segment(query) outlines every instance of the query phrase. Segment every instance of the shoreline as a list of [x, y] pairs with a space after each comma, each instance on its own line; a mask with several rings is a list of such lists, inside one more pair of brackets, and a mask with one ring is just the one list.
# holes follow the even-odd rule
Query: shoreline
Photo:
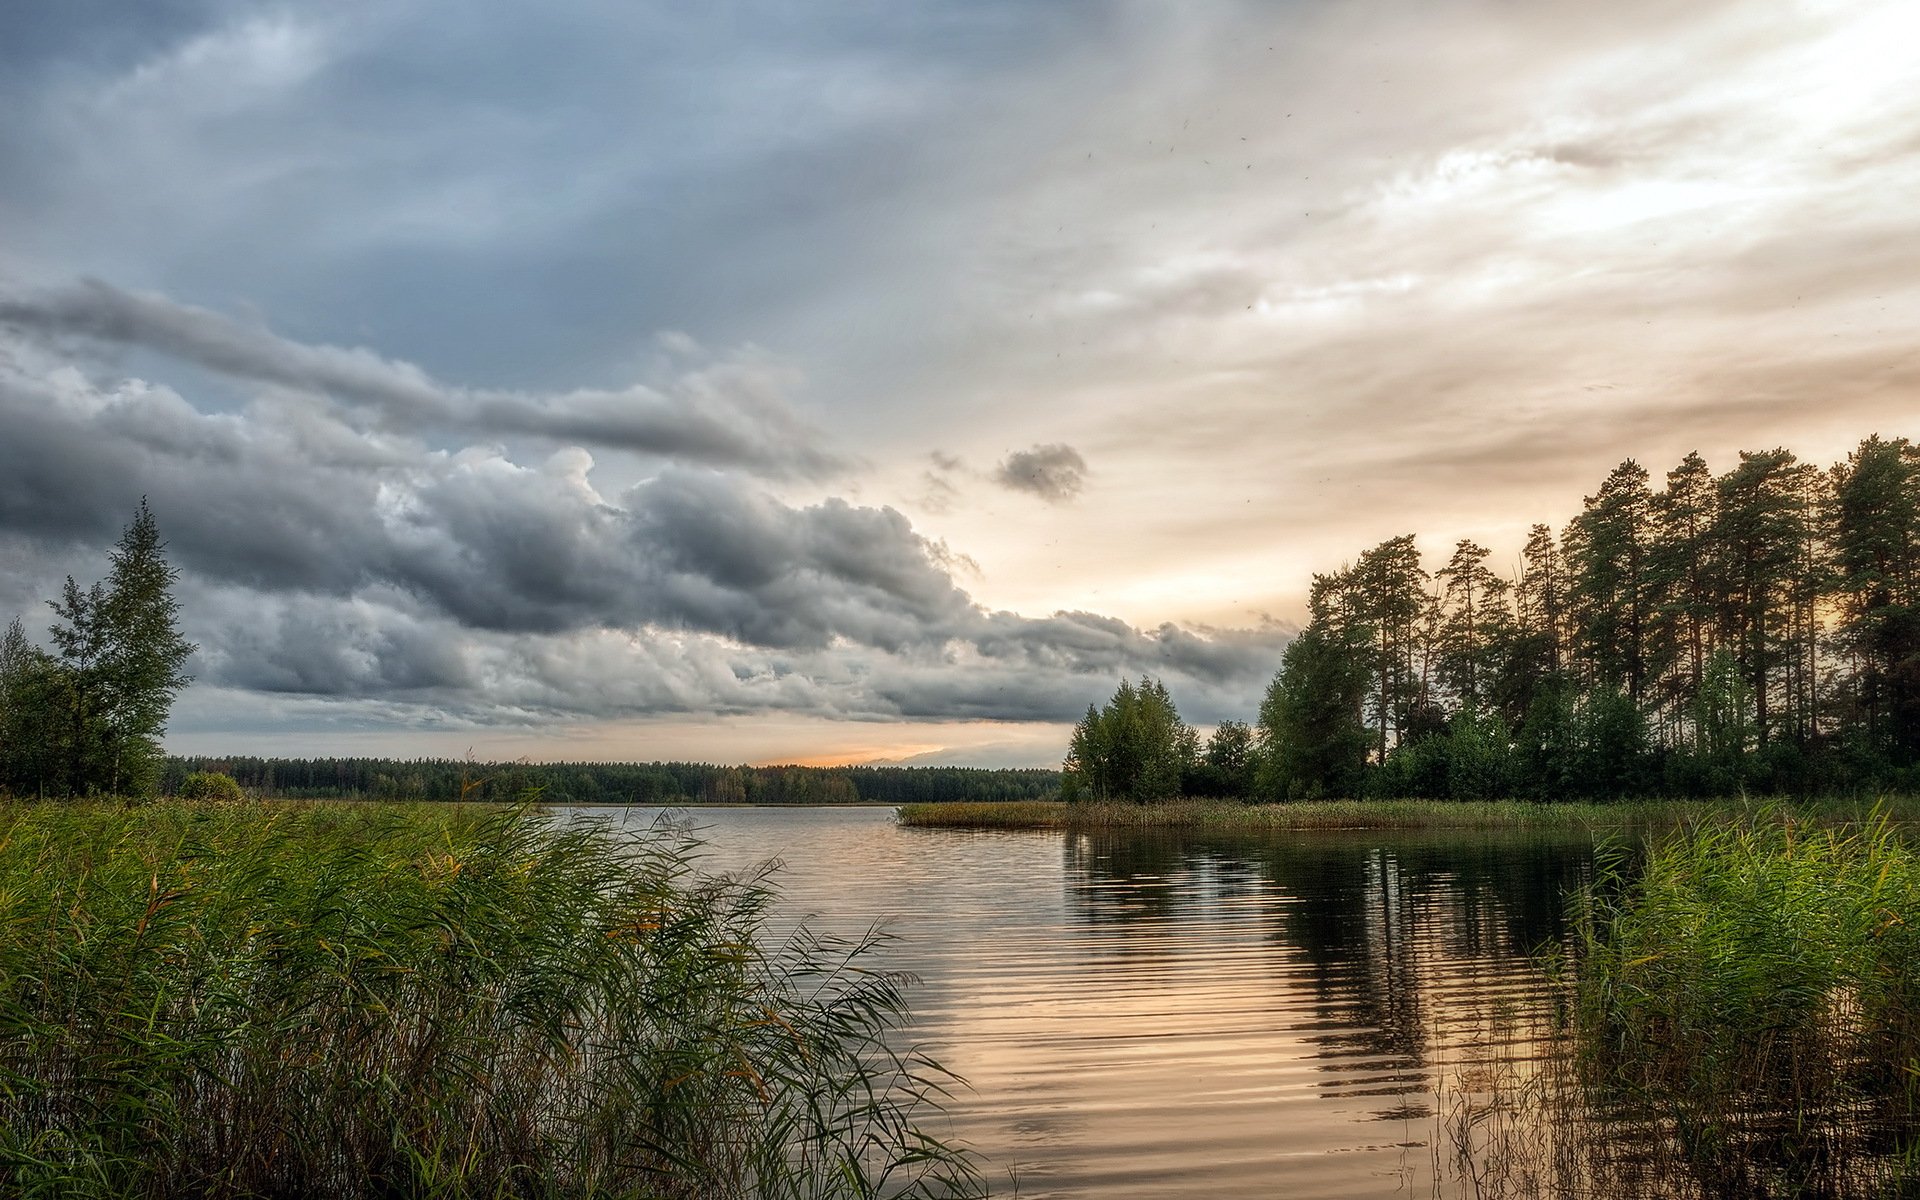
[[1606, 829], [1685, 823], [1697, 819], [1783, 810], [1825, 821], [1856, 821], [1881, 811], [1896, 822], [1920, 817], [1920, 800], [1887, 796], [1875, 798], [1798, 800], [1731, 797], [1721, 800], [1637, 801], [1607, 804], [1582, 802], [1389, 800], [1258, 803], [1212, 800], [1178, 800], [1147, 803], [1034, 801], [921, 803], [898, 806], [897, 822], [904, 828], [999, 830], [1189, 830], [1230, 832], [1372, 830]]

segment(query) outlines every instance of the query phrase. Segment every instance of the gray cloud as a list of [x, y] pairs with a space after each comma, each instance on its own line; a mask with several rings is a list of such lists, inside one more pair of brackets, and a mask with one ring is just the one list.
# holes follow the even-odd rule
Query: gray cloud
[[1012, 453], [995, 468], [994, 479], [1003, 487], [1032, 494], [1055, 504], [1064, 503], [1076, 497], [1083, 488], [1087, 467], [1081, 455], [1069, 445], [1056, 443], [1035, 446], [1027, 450]]
[[275, 408], [203, 414], [171, 389], [134, 380], [98, 386], [65, 365], [37, 374], [13, 355], [0, 356], [0, 530], [39, 547], [104, 545], [142, 495], [150, 500], [191, 590], [189, 632], [204, 646], [196, 668], [210, 684], [268, 693], [416, 704], [478, 723], [645, 713], [794, 712], [857, 719], [1063, 720], [1124, 674], [1162, 672], [1205, 705], [1245, 707], [1272, 668], [1285, 634], [1215, 635], [1168, 626], [1149, 632], [1084, 612], [1037, 619], [983, 609], [952, 578], [966, 558], [917, 532], [900, 512], [834, 498], [790, 504], [740, 476], [673, 464], [609, 497], [594, 489], [592, 455], [571, 447], [528, 465], [493, 447], [441, 450], [386, 433], [321, 422], [286, 423]]
[[577, 444], [780, 474], [819, 475], [845, 465], [783, 401], [764, 375], [738, 369], [709, 369], [686, 374], [670, 392], [639, 384], [618, 391], [582, 390], [543, 396], [451, 387], [410, 363], [384, 358], [367, 349], [305, 345], [208, 310], [90, 280], [63, 287], [0, 292], [0, 323], [45, 338], [81, 338], [154, 350], [243, 381], [270, 384], [349, 405], [384, 430], [498, 437], [522, 435], [562, 444]]

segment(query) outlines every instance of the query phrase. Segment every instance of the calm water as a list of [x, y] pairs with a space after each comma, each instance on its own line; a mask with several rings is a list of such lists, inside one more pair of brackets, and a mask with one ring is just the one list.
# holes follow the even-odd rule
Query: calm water
[[[1528, 954], [1563, 931], [1562, 893], [1591, 872], [1592, 844], [1576, 836], [1305, 833], [1256, 838], [897, 829], [888, 809], [687, 809], [708, 844], [711, 868], [732, 869], [779, 857], [788, 906], [846, 933], [882, 920], [899, 936], [888, 965], [916, 972], [914, 1037], [971, 1084], [952, 1104], [953, 1131], [1018, 1180], [1020, 1197], [1325, 1197], [1435, 1194], [1436, 1087], [1453, 1086], [1492, 1019], [1540, 1004], [1544, 988]], [[644, 827], [657, 813], [603, 814]]]

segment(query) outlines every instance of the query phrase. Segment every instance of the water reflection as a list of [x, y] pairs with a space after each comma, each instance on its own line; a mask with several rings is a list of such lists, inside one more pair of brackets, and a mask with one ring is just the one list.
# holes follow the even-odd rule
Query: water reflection
[[1376, 1098], [1375, 1119], [1402, 1120], [1430, 1115], [1435, 1044], [1477, 1034], [1495, 1007], [1541, 995], [1535, 959], [1542, 947], [1565, 937], [1567, 891], [1592, 878], [1592, 843], [1584, 837], [1507, 837], [1318, 833], [1258, 839], [1125, 832], [1072, 834], [1063, 839], [1063, 885], [1071, 913], [1089, 927], [1125, 926], [1132, 936], [1100, 942], [1106, 953], [1126, 956], [1177, 949], [1196, 927], [1216, 923], [1249, 902], [1261, 911], [1273, 949], [1274, 988], [1291, 992], [1308, 1059], [1324, 1074], [1317, 1092], [1324, 1099]]
[[876, 810], [710, 810], [698, 813], [716, 868], [781, 857], [790, 906], [845, 929], [884, 919], [899, 937], [893, 964], [920, 975], [911, 1034], [969, 1080], [952, 1113], [954, 1132], [1018, 1174], [1021, 1197], [1427, 1196], [1456, 1190], [1435, 1177], [1436, 1087], [1480, 1042], [1490, 1016], [1542, 1003], [1545, 983], [1529, 956], [1564, 931], [1563, 894], [1592, 873], [1592, 846], [1582, 837], [1319, 833], [1260, 838], [1125, 834], [991, 833], [900, 829]]

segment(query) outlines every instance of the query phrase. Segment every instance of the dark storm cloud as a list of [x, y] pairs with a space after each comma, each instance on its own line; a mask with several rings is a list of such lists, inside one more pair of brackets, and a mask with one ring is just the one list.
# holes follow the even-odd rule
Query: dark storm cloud
[[1081, 455], [1068, 444], [1035, 445], [1028, 450], [1013, 452], [997, 467], [993, 478], [1003, 487], [1032, 494], [1056, 504], [1071, 500], [1081, 492], [1088, 467]]
[[364, 348], [305, 345], [208, 310], [90, 280], [66, 287], [0, 292], [0, 323], [45, 339], [77, 338], [150, 349], [240, 380], [275, 385], [357, 407], [383, 428], [405, 432], [434, 431], [497, 437], [517, 435], [783, 474], [819, 475], [841, 464], [819, 446], [819, 438], [761, 381], [746, 373], [702, 372], [683, 377], [677, 395], [641, 385], [618, 391], [588, 390], [541, 396], [450, 387], [409, 363], [386, 359]]
[[202, 413], [171, 389], [134, 380], [99, 387], [68, 365], [35, 372], [31, 345], [0, 358], [0, 525], [16, 545], [103, 547], [143, 495], [151, 502], [191, 592], [189, 633], [204, 646], [196, 668], [210, 684], [270, 693], [407, 701], [483, 723], [554, 715], [786, 711], [865, 719], [924, 717], [1059, 720], [1120, 677], [1152, 669], [1200, 696], [1243, 703], [1269, 672], [1283, 638], [1277, 631], [1237, 643], [1168, 625], [1150, 633], [1086, 612], [1036, 619], [983, 610], [951, 577], [958, 555], [919, 534], [900, 512], [830, 497], [813, 504], [790, 504], [740, 476], [674, 464], [608, 498], [593, 488], [591, 455], [570, 447], [528, 466], [491, 447], [449, 451], [315, 417], [293, 422], [271, 405], [236, 413]]

